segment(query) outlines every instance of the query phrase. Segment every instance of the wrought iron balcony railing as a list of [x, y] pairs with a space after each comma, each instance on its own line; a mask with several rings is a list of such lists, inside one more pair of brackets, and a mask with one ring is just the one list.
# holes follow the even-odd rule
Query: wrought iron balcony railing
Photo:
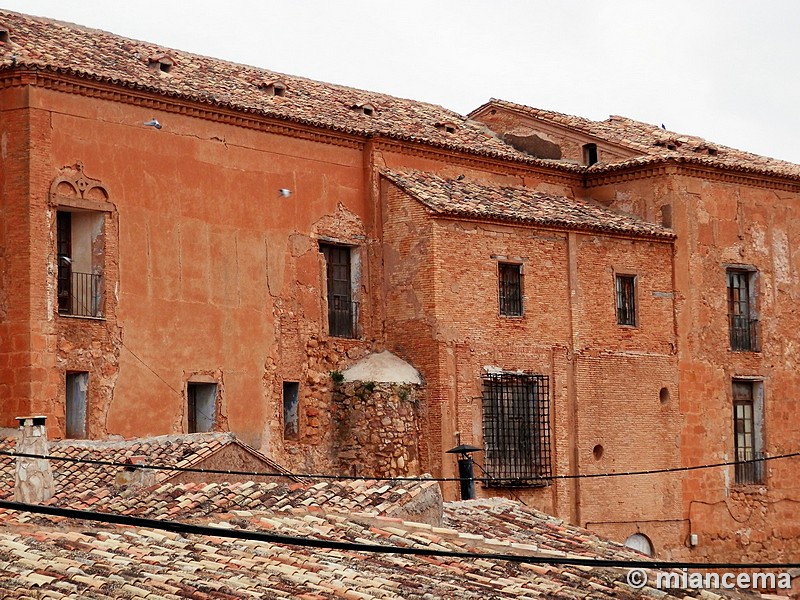
[[329, 316], [329, 334], [335, 337], [350, 338], [354, 338], [358, 337], [357, 331], [359, 303], [351, 300], [347, 296], [334, 294], [329, 297], [328, 318]]
[[757, 327], [758, 321], [746, 315], [730, 315], [729, 320], [730, 344], [732, 350], [739, 351], [757, 351]]
[[65, 277], [60, 274], [58, 284], [58, 309], [60, 314], [64, 315], [90, 317], [101, 317], [103, 308], [102, 276], [98, 274], [71, 272]]

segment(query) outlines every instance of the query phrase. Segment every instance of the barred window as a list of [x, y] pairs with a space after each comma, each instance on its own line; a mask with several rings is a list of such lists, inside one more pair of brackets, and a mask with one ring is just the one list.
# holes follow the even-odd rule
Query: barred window
[[728, 269], [727, 274], [727, 285], [730, 349], [737, 351], [755, 351], [757, 347], [756, 332], [757, 320], [754, 315], [752, 294], [753, 288], [751, 284], [756, 271], [737, 269]]
[[498, 263], [499, 283], [499, 300], [500, 314], [504, 316], [523, 316], [522, 295], [522, 265], [515, 263]]
[[761, 433], [759, 426], [762, 411], [761, 396], [754, 392], [760, 392], [758, 384], [751, 381], [734, 380], [733, 385], [734, 430], [734, 448], [736, 457], [735, 474], [735, 483], [740, 484], [761, 484], [764, 480], [763, 457]]
[[636, 326], [636, 320], [635, 276], [629, 275], [616, 275], [616, 298], [617, 322], [619, 325]]
[[494, 373], [483, 376], [484, 448], [485, 467], [489, 478], [485, 485], [500, 487], [548, 485], [551, 476], [549, 410], [549, 379], [546, 375], [517, 373]]

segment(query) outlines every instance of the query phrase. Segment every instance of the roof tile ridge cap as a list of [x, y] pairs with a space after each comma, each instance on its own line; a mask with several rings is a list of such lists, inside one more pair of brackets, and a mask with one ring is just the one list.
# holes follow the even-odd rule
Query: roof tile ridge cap
[[294, 476], [294, 473], [289, 469], [281, 464], [275, 459], [264, 453], [252, 446], [241, 440], [234, 435], [231, 441], [232, 444], [240, 447], [245, 450], [262, 459], [266, 462], [273, 468], [285, 475], [289, 475]]

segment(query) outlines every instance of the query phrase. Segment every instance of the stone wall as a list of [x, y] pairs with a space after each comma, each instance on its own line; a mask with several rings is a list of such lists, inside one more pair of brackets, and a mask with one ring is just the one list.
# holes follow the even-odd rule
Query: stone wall
[[353, 475], [378, 477], [416, 475], [420, 473], [419, 446], [419, 386], [410, 384], [383, 383], [358, 381], [338, 383], [333, 393], [335, 409], [334, 420], [334, 451], [340, 472]]

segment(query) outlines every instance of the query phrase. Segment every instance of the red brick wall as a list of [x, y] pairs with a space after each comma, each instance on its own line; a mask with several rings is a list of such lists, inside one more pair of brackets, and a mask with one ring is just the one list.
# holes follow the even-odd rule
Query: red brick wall
[[[656, 217], [666, 203], [670, 208], [672, 223], [677, 235], [675, 271], [677, 302], [676, 324], [680, 362], [679, 403], [686, 423], [680, 438], [681, 461], [686, 467], [734, 460], [732, 380], [740, 376], [760, 379], [764, 394], [764, 450], [771, 455], [797, 451], [798, 430], [794, 418], [800, 408], [800, 378], [793, 350], [799, 343], [800, 320], [795, 307], [800, 288], [796, 247], [800, 241], [800, 228], [795, 217], [800, 190], [771, 189], [768, 180], [757, 186], [745, 182], [718, 182], [713, 173], [684, 175], [674, 169], [674, 175], [653, 179], [645, 177], [592, 189], [593, 194], [616, 208]], [[682, 550], [686, 556], [727, 560], [792, 560], [800, 556], [800, 543], [796, 534], [796, 459], [766, 462], [766, 485], [735, 486], [733, 467], [689, 471], [682, 477], [683, 497], [681, 516], [698, 537], [699, 545], [692, 549], [686, 544]], [[761, 352], [734, 352], [729, 349], [725, 265], [750, 265], [758, 270], [756, 289]]]
[[[435, 345], [418, 335], [419, 342], [428, 346], [427, 364], [411, 360], [427, 376], [430, 415], [442, 415], [439, 423], [429, 420], [432, 449], [438, 435], [440, 453], [461, 441], [482, 447], [481, 375], [485, 366], [541, 373], [550, 376], [553, 467], [555, 475], [607, 472], [679, 466], [677, 447], [682, 425], [675, 398], [677, 385], [672, 285], [672, 245], [668, 243], [559, 232], [504, 225], [430, 218], [419, 203], [386, 183], [387, 222], [384, 227], [389, 294], [388, 315], [403, 314], [430, 329]], [[635, 481], [627, 478], [574, 481], [557, 480], [550, 487], [513, 490], [513, 494], [541, 509], [575, 519], [622, 539], [637, 531], [648, 532], [661, 549], [674, 545], [675, 530], [655, 522], [680, 509], [680, 480], [673, 476], [648, 476]], [[524, 261], [525, 315], [521, 318], [498, 316], [497, 258]], [[614, 269], [638, 274], [639, 327], [625, 329], [615, 323]], [[437, 475], [455, 476], [455, 458], [443, 455]], [[507, 490], [478, 486], [479, 495], [513, 495]], [[604, 446], [603, 458], [595, 461], [592, 450], [599, 444]], [[672, 398], [662, 404], [659, 391], [666, 386]], [[447, 485], [445, 497], [457, 497], [456, 485]]]

